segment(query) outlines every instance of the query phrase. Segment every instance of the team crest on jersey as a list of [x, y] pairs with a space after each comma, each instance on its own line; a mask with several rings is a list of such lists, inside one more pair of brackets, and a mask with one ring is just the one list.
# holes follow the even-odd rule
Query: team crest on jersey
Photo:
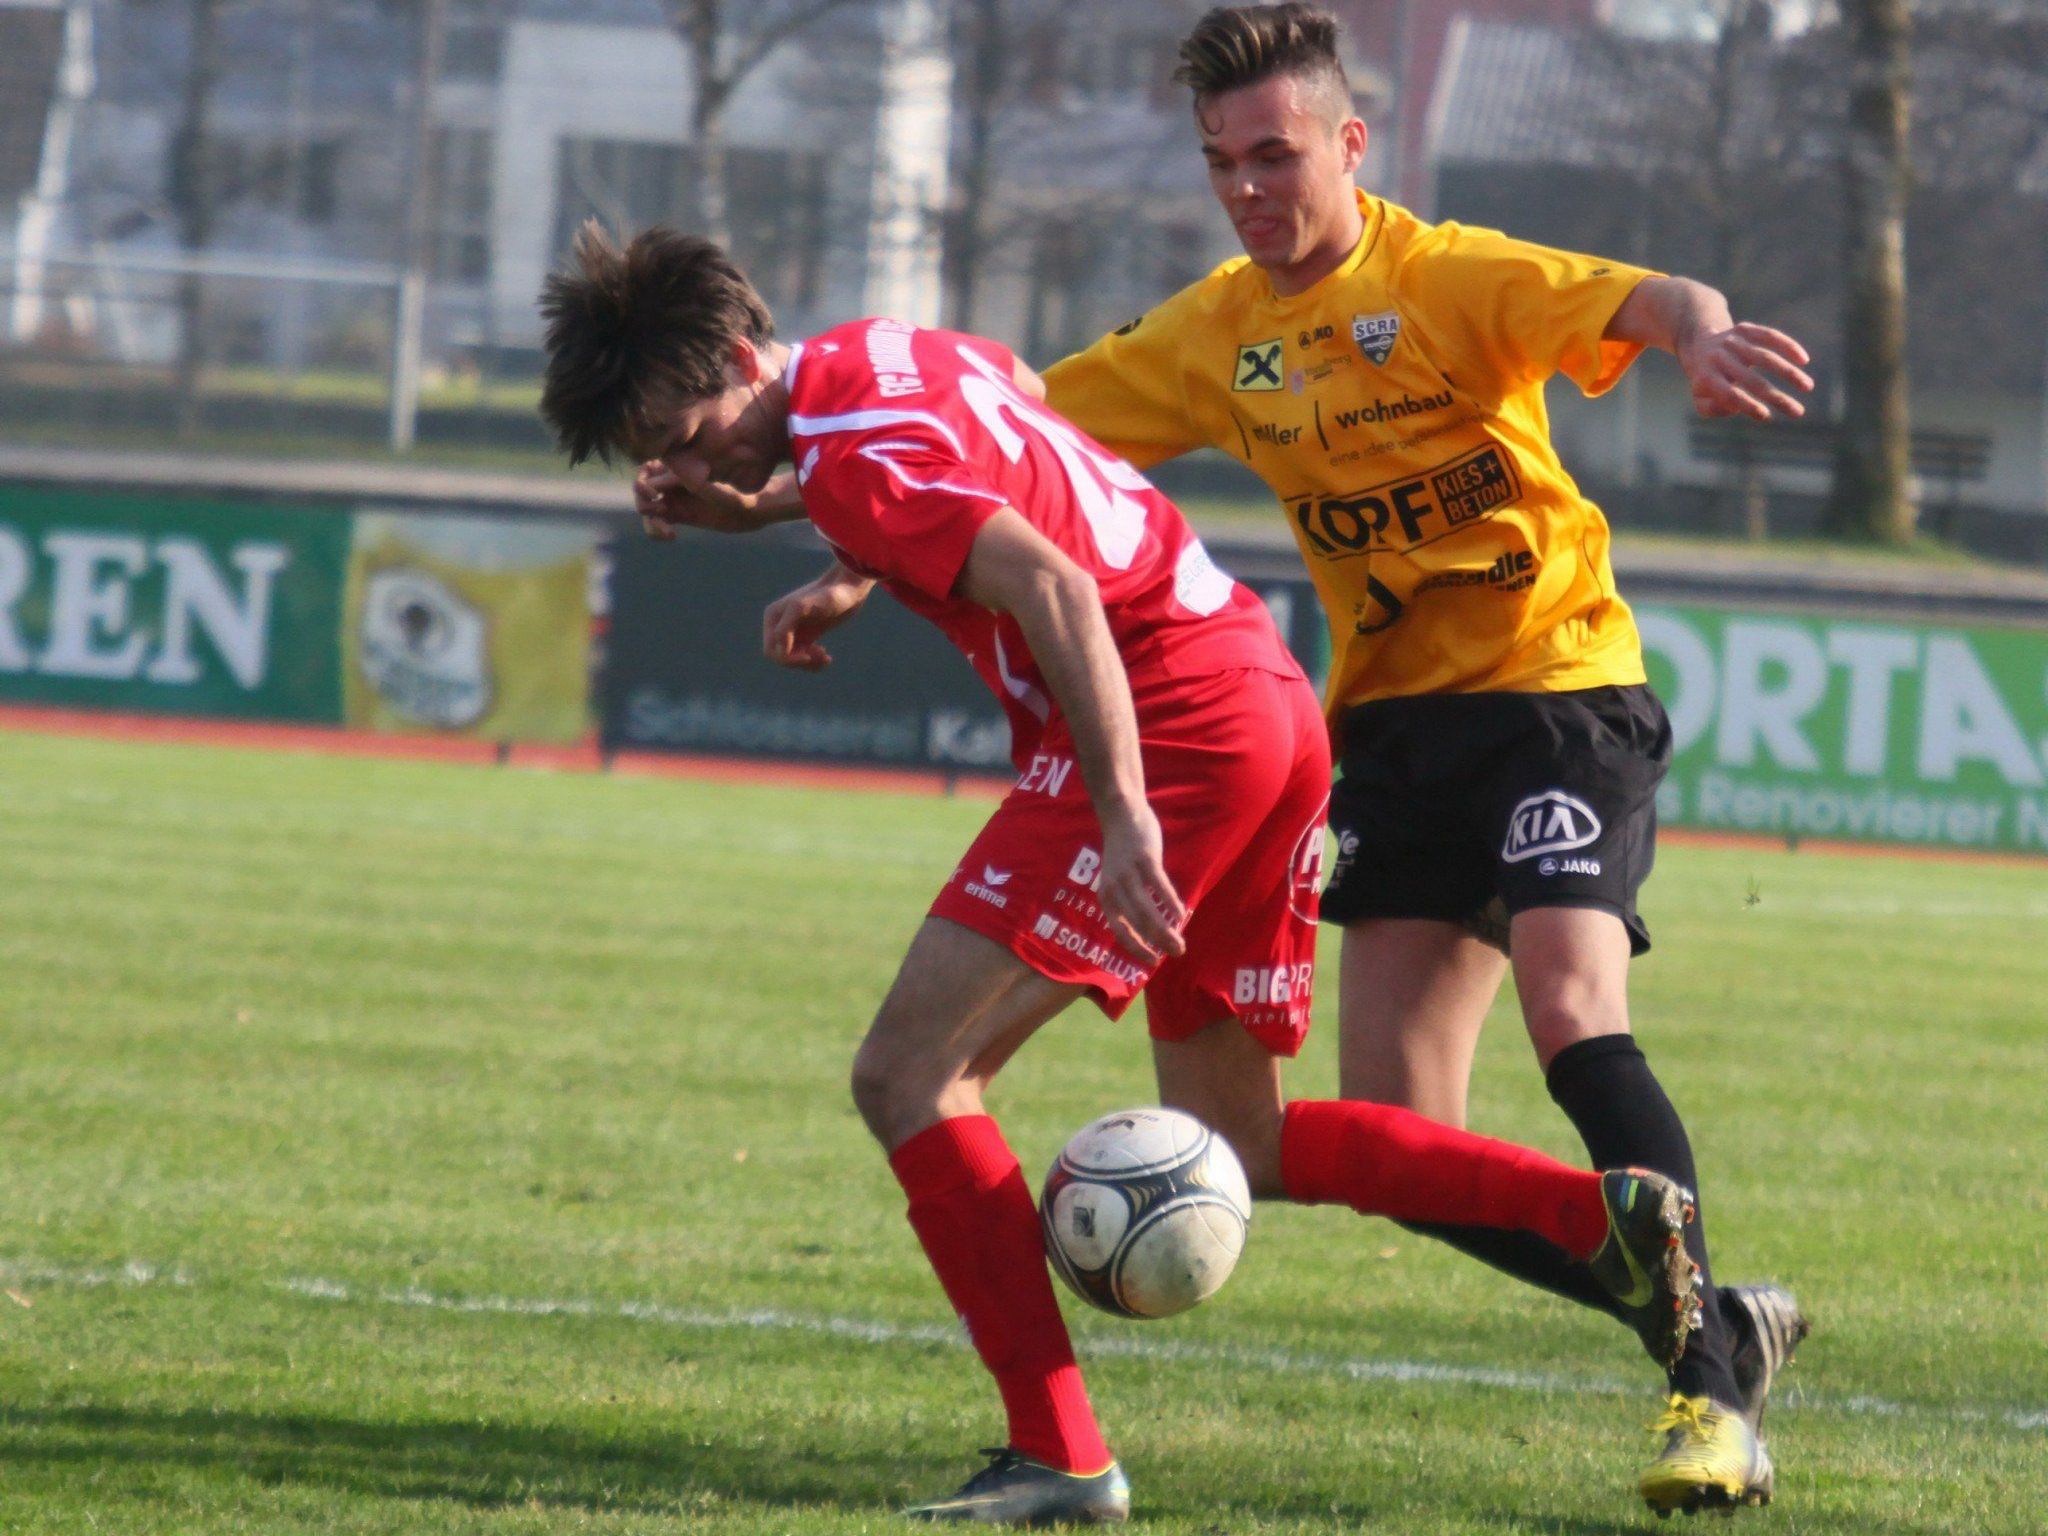
[[1267, 340], [1238, 347], [1232, 388], [1236, 392], [1280, 391], [1283, 387], [1281, 366], [1284, 343], [1282, 339]]
[[1361, 352], [1376, 365], [1385, 366], [1397, 341], [1400, 330], [1399, 312], [1391, 310], [1371, 315], [1354, 315], [1352, 323], [1352, 335]]

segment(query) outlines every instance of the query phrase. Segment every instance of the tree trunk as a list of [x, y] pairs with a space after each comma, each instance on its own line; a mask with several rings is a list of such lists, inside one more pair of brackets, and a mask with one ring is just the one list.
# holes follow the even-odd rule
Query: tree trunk
[[730, 251], [731, 239], [727, 186], [727, 158], [723, 130], [723, 104], [721, 100], [715, 108], [696, 112], [693, 147], [695, 176], [695, 232]]
[[692, 231], [729, 249], [730, 239], [727, 188], [727, 165], [723, 132], [723, 113], [736, 81], [720, 73], [720, 43], [723, 24], [721, 0], [693, 0], [680, 24], [692, 64]]
[[[171, 147], [167, 199], [175, 214], [181, 244], [187, 257], [201, 257], [211, 245], [216, 210], [218, 173], [211, 139], [210, 120], [213, 92], [219, 75], [218, 22], [224, 0], [192, 0], [190, 52], [178, 126]], [[205, 281], [198, 273], [181, 273], [177, 286], [179, 335], [175, 374], [176, 428], [180, 437], [192, 437], [200, 430], [207, 323]]]
[[1916, 516], [1912, 478], [1906, 338], [1905, 220], [1909, 188], [1910, 22], [1907, 0], [1844, 0], [1843, 10], [1850, 51], [1850, 90], [1844, 154], [1845, 221], [1843, 343], [1844, 417], [1838, 437], [1828, 528], [1837, 536], [1900, 544], [1913, 538]]
[[960, 202], [951, 225], [945, 260], [953, 329], [973, 331], [978, 277], [983, 256], [996, 101], [1003, 87], [1005, 51], [1007, 44], [1003, 0], [971, 0], [970, 68], [965, 96], [967, 105], [967, 148], [961, 167]]

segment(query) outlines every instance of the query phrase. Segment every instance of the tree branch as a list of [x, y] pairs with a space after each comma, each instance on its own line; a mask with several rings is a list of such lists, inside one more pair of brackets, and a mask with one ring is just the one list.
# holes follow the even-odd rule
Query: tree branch
[[798, 7], [778, 21], [764, 26], [747, 39], [722, 75], [727, 88], [735, 86], [786, 40], [809, 27], [831, 12], [857, 2], [854, 0], [810, 0], [807, 4]]

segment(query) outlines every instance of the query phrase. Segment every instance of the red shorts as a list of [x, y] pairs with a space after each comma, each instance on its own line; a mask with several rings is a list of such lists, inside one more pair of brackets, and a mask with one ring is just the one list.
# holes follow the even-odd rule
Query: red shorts
[[1053, 723], [1031, 764], [970, 848], [930, 912], [997, 941], [1042, 976], [1084, 986], [1109, 1016], [1118, 1017], [1141, 989], [1147, 992], [1150, 1035], [1183, 1040], [1220, 1019], [1234, 1019], [1272, 1053], [1290, 1057], [1299, 1050], [1310, 1022], [1318, 901], [1331, 773], [1327, 731], [1317, 699], [1304, 679], [1245, 668], [1175, 685], [1170, 698], [1138, 712], [1148, 801], [1162, 825], [1165, 869], [1191, 914], [1183, 933], [1186, 952], [1151, 967], [1121, 949], [1106, 926], [1093, 889], [1100, 863], [1099, 823], [1076, 766], [1073, 742], [1062, 721]]

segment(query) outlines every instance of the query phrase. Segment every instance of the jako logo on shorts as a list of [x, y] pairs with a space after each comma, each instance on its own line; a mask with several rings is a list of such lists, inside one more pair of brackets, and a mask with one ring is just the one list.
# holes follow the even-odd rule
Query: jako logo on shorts
[[1512, 811], [1501, 856], [1505, 862], [1518, 862], [1534, 857], [1583, 847], [1597, 840], [1603, 828], [1596, 814], [1584, 802], [1556, 788], [1524, 799]]

